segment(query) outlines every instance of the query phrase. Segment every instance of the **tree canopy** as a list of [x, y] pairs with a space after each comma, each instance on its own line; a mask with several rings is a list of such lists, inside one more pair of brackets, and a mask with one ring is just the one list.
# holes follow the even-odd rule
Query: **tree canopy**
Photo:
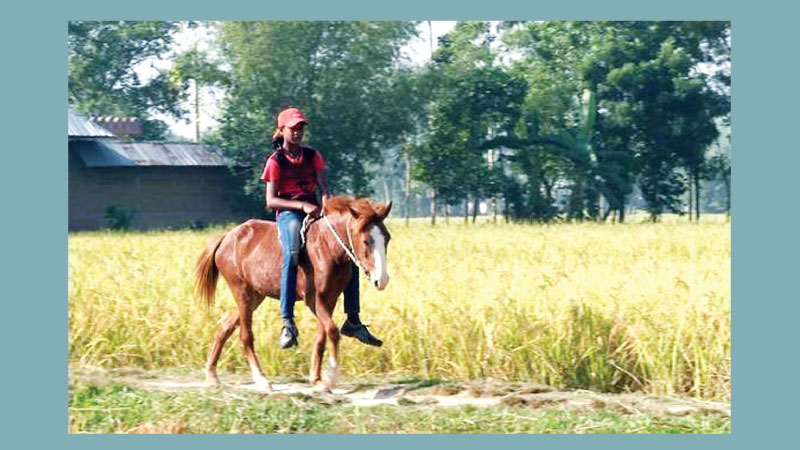
[[[196, 48], [170, 54], [180, 24], [165, 22], [69, 22], [69, 102], [75, 108], [90, 115], [131, 115], [145, 120], [145, 138], [164, 138], [167, 127], [153, 118], [156, 113], [183, 118], [188, 112], [180, 108], [191, 79], [195, 84], [223, 86], [225, 93], [219, 128], [207, 136], [225, 152], [242, 187], [241, 205], [254, 215], [263, 214], [263, 185], [257, 178], [270, 151], [275, 114], [284, 106], [300, 106], [310, 121], [307, 144], [320, 150], [327, 159], [329, 186], [334, 193], [370, 195], [380, 179], [387, 197], [391, 188], [411, 193], [409, 183], [425, 187], [445, 205], [471, 205], [474, 214], [479, 200], [493, 199], [503, 203], [505, 216], [546, 221], [559, 217], [575, 220], [624, 220], [627, 206], [639, 196], [654, 221], [665, 212], [686, 213], [687, 205], [700, 213], [702, 183], [721, 183], [727, 186], [729, 208], [730, 153], [711, 151], [730, 122], [730, 22], [460, 22], [440, 39], [431, 60], [416, 66], [403, 59], [401, 50], [417, 35], [417, 22], [216, 22], [215, 59]], [[163, 57], [172, 58], [172, 67], [143, 80], [135, 67]]]
[[143, 139], [161, 139], [166, 136], [168, 127], [165, 123], [153, 118], [154, 114], [161, 113], [180, 118], [185, 112], [180, 109], [180, 88], [170, 81], [169, 74], [165, 71], [155, 70], [156, 75], [149, 79], [143, 79], [135, 67], [170, 53], [174, 35], [180, 25], [172, 22], [114, 22], [70, 21], [68, 25], [68, 100], [71, 106], [82, 113], [101, 116], [139, 117], [143, 124]]
[[[239, 166], [250, 167], [250, 174], [260, 173], [265, 159], [271, 150], [269, 138], [275, 129], [274, 119], [280, 108], [290, 105], [300, 107], [309, 120], [308, 143], [322, 152], [328, 165], [330, 189], [334, 192], [367, 195], [371, 175], [367, 170], [370, 164], [381, 162], [385, 149], [397, 142], [400, 135], [411, 127], [411, 105], [404, 97], [408, 87], [397, 63], [402, 45], [415, 34], [415, 25], [408, 22], [223, 22], [220, 42], [225, 61], [230, 67], [230, 86], [222, 115], [219, 142]], [[263, 184], [251, 175], [245, 188], [257, 204], [263, 205]]]

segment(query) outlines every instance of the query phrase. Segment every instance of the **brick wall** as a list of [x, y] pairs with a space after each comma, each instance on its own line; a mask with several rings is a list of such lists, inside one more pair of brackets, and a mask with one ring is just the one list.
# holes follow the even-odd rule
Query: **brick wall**
[[231, 206], [233, 190], [232, 181], [226, 167], [133, 167], [87, 168], [70, 153], [69, 167], [68, 224], [70, 230], [100, 229], [108, 226], [105, 216], [108, 206], [115, 206], [134, 211], [133, 227], [142, 229], [155, 228], [177, 228], [186, 227], [198, 222], [208, 224], [240, 221], [243, 217], [237, 217]]

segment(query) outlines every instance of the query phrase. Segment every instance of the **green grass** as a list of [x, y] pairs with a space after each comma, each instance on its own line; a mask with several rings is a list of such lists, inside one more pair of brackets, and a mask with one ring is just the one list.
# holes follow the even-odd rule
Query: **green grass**
[[683, 416], [644, 413], [626, 414], [605, 406], [588, 409], [533, 408], [528, 406], [468, 407], [436, 408], [415, 405], [360, 407], [304, 396], [278, 398], [238, 391], [235, 396], [219, 391], [148, 392], [121, 384], [99, 385], [83, 383], [69, 387], [69, 433], [76, 433], [604, 433], [730, 433], [730, 418], [712, 413]]

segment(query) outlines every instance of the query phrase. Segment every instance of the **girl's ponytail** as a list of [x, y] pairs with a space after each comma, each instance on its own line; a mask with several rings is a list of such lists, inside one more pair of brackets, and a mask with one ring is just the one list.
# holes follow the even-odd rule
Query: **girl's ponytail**
[[283, 137], [280, 133], [280, 130], [276, 128], [276, 129], [272, 136], [272, 148], [276, 150], [280, 149], [283, 145], [283, 141], [284, 141]]

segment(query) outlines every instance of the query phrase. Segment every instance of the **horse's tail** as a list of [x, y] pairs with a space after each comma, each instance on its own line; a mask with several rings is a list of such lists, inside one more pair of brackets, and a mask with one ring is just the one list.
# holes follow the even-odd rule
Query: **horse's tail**
[[197, 300], [200, 304], [204, 303], [209, 309], [213, 306], [216, 287], [219, 274], [219, 271], [215, 263], [215, 254], [218, 248], [226, 234], [224, 233], [210, 240], [198, 259], [195, 275], [195, 292]]

